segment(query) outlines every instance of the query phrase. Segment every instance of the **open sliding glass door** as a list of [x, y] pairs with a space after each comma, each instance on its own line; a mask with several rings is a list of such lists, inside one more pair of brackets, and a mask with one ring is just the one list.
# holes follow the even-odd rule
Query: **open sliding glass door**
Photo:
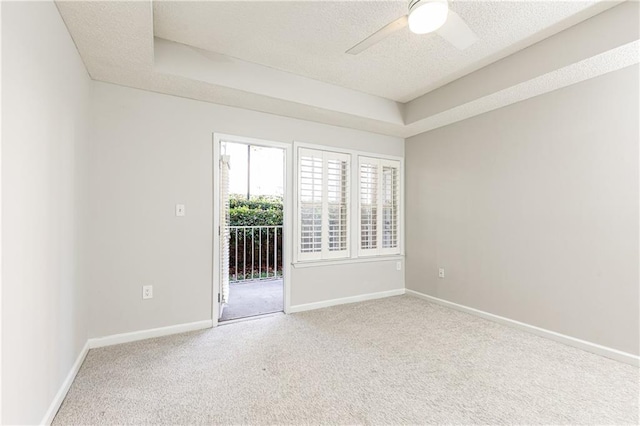
[[221, 317], [225, 306], [229, 301], [229, 251], [230, 237], [229, 224], [230, 220], [229, 203], [229, 170], [230, 166], [229, 162], [230, 156], [226, 155], [222, 155], [220, 159], [220, 227], [219, 231], [220, 239], [220, 276], [219, 313], [219, 318]]

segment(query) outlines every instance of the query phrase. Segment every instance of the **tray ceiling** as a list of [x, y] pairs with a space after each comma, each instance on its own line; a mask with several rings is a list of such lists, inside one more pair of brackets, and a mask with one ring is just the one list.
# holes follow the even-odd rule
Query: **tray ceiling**
[[159, 1], [153, 3], [154, 34], [159, 37], [333, 84], [401, 102], [407, 102], [481, 66], [504, 51], [590, 8], [596, 1], [452, 1], [449, 7], [463, 17], [479, 38], [479, 42], [464, 51], [457, 50], [436, 34], [417, 35], [404, 28], [357, 56], [345, 54], [346, 50], [388, 23], [407, 13], [407, 1], [268, 1], [248, 2], [244, 1], [180, 2]]
[[[638, 2], [602, 1], [495, 1], [451, 2], [451, 7], [466, 20], [481, 40], [465, 51], [456, 50], [435, 34], [419, 36], [403, 29], [355, 57], [344, 51], [387, 23], [406, 13], [406, 1], [272, 1], [254, 2], [238, 1], [182, 2], [150, 0], [126, 2], [104, 1], [57, 1], [57, 5], [92, 79], [156, 92], [301, 119], [396, 136], [406, 137], [586, 79], [639, 61], [635, 52], [638, 36]], [[586, 59], [597, 57], [596, 65]]]

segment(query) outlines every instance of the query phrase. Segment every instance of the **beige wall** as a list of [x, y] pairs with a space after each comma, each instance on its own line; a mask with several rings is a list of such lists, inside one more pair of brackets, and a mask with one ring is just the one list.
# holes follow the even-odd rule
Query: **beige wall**
[[378, 260], [371, 262], [337, 265], [329, 267], [301, 268], [292, 268], [291, 275], [295, 284], [292, 287], [292, 298], [296, 305], [300, 305], [334, 299], [359, 296], [374, 293], [381, 293], [396, 290], [404, 289], [404, 272], [396, 270], [396, 264], [401, 258], [385, 260]]
[[[406, 141], [407, 214], [406, 288], [633, 354], [639, 353], [639, 236], [638, 65], [612, 73], [411, 138]], [[445, 267], [446, 278], [438, 280], [438, 267]]]
[[[404, 139], [396, 138], [201, 102], [95, 82], [93, 88], [93, 126], [89, 181], [92, 190], [89, 202], [91, 230], [89, 234], [91, 314], [90, 336], [94, 337], [211, 319], [212, 291], [213, 152], [212, 133], [216, 132], [290, 143], [297, 141], [403, 156]], [[291, 305], [315, 302], [363, 294], [404, 288], [403, 271], [395, 271], [395, 262], [375, 263], [368, 263], [370, 275], [366, 280], [361, 274], [362, 265], [350, 265], [292, 270]], [[154, 297], [150, 300], [141, 300], [141, 288], [145, 283], [154, 285]], [[186, 204], [186, 217], [174, 217], [175, 203]], [[310, 274], [318, 279], [312, 282], [306, 279]]]
[[83, 165], [88, 132], [90, 80], [53, 2], [2, 2], [2, 264], [2, 424], [37, 424], [41, 422], [87, 340], [87, 325], [85, 283], [82, 279], [80, 238], [84, 187]]

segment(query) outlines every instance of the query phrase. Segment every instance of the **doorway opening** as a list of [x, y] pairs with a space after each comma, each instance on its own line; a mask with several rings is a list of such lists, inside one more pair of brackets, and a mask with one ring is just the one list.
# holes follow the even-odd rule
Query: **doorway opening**
[[220, 195], [220, 271], [219, 322], [284, 311], [284, 240], [283, 236], [285, 184], [285, 150], [281, 148], [224, 140], [220, 144], [219, 175]]

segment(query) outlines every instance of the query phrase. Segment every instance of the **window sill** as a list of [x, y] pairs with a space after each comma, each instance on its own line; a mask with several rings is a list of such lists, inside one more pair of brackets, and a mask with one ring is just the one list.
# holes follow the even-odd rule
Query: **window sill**
[[353, 258], [344, 259], [324, 260], [312, 261], [296, 262], [291, 264], [295, 269], [341, 265], [363, 263], [387, 261], [396, 261], [404, 259], [404, 255], [400, 254], [395, 255], [390, 255], [372, 256]]

